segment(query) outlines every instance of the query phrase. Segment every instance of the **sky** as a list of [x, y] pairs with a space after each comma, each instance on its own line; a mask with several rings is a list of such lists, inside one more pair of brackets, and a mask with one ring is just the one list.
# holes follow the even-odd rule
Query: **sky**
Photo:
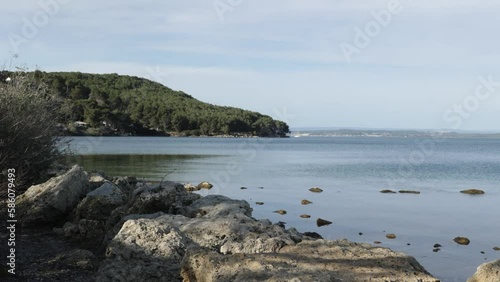
[[138, 76], [154, 80], [176, 90], [181, 90], [200, 100], [214, 104], [239, 107], [260, 112], [285, 121], [293, 128], [314, 127], [481, 130], [500, 131], [500, 37], [497, 30], [500, 25], [500, 0], [286, 0], [192, 0], [188, 1], [156, 0], [135, 1], [125, 0], [88, 1], [65, 0], [11, 1], [1, 0], [4, 4], [0, 13], [0, 57], [4, 70], [19, 66], [46, 71], [77, 71], [95, 73], [114, 73]]

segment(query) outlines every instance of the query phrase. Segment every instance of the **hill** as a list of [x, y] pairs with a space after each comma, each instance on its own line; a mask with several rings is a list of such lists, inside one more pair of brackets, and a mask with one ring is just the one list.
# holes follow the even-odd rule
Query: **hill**
[[[48, 72], [35, 71], [33, 73], [35, 80], [44, 82], [60, 103], [60, 123], [66, 135], [143, 135], [206, 136], [221, 135], [275, 137], [284, 137], [289, 131], [288, 125], [281, 121], [274, 120], [269, 116], [254, 112], [232, 107], [217, 106], [200, 101], [181, 91], [175, 91], [161, 84], [143, 78], [114, 74], [90, 74], [75, 72]], [[5, 72], [0, 72], [0, 81], [4, 82], [13, 73]]]

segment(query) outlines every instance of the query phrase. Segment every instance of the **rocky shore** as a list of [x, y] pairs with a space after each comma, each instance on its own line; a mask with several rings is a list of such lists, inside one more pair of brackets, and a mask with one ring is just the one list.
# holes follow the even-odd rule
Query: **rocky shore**
[[[412, 257], [381, 247], [351, 242], [345, 239], [332, 241], [320, 239], [318, 234], [307, 233], [303, 234], [292, 228], [287, 229], [266, 219], [258, 220], [252, 217], [252, 209], [246, 201], [232, 199], [219, 195], [200, 196], [187, 190], [182, 184], [166, 181], [153, 185], [138, 182], [132, 177], [110, 179], [100, 173], [88, 173], [78, 165], [42, 184], [30, 188], [17, 199], [19, 234], [18, 266], [15, 278], [1, 271], [1, 281], [27, 280], [32, 281], [416, 281], [439, 281], [430, 274]], [[499, 263], [497, 261], [481, 267], [471, 281], [490, 281], [488, 277], [498, 277]]]

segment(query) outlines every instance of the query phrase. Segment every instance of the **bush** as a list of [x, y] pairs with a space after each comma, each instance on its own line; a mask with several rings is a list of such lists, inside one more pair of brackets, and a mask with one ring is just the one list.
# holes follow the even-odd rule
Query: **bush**
[[[2, 78], [0, 82], [0, 167], [2, 184], [0, 194], [4, 194], [6, 190], [5, 183], [7, 169], [14, 168], [16, 172], [17, 189], [22, 191], [42, 178], [50, 167], [63, 155], [58, 148], [59, 139], [58, 135], [57, 122], [58, 105], [55, 99], [50, 95], [47, 86], [37, 80], [36, 73], [15, 72], [10, 74], [11, 81], [9, 82]], [[4, 78], [6, 73], [2, 72]]]

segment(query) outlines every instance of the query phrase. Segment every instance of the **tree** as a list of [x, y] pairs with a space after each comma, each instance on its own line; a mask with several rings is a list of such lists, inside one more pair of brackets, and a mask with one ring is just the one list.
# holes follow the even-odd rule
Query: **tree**
[[[57, 123], [59, 111], [57, 102], [48, 90], [47, 86], [36, 79], [32, 73], [11, 73], [12, 83], [0, 82], [0, 167], [4, 169], [11, 168], [16, 170], [17, 190], [20, 192], [43, 177], [45, 171], [62, 157], [58, 147], [59, 138]], [[5, 169], [1, 175], [0, 183], [5, 184]], [[6, 186], [1, 186], [1, 193], [5, 193]]]

